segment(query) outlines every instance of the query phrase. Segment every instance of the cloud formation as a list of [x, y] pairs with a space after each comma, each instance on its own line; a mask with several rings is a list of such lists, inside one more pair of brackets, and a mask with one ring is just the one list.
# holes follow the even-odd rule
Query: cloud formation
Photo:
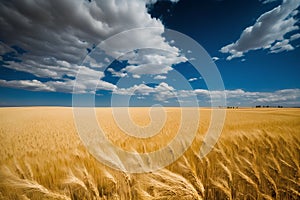
[[168, 78], [166, 76], [158, 75], [153, 78], [157, 80], [162, 80]]
[[[137, 77], [143, 75], [152, 75], [165, 74], [174, 69], [170, 66], [183, 62], [186, 62], [188, 59], [184, 56], [180, 54], [180, 50], [177, 48], [168, 44], [163, 37], [159, 37], [150, 39], [142, 39], [138, 45], [131, 42], [138, 40], [135, 38], [142, 38], [146, 35], [150, 36], [149, 33], [154, 32], [161, 31], [157, 29], [149, 30], [142, 30], [130, 32], [130, 34], [125, 34], [126, 42], [120, 43], [122, 37], [107, 42], [109, 47], [114, 46], [113, 50], [108, 50], [108, 54], [112, 54], [116, 57], [120, 55], [122, 56], [117, 59], [127, 61], [129, 66], [121, 70], [124, 72], [130, 73]], [[132, 46], [139, 46], [145, 49], [134, 50], [136, 51], [126, 52]], [[124, 54], [120, 53], [124, 50]], [[126, 43], [128, 40], [130, 43]]]
[[[103, 81], [98, 82], [98, 90], [108, 90], [118, 95], [124, 95], [135, 96], [139, 99], [144, 99], [147, 97], [154, 98], [154, 100], [161, 102], [168, 102], [176, 99], [182, 101], [186, 100], [188, 101], [191, 96], [197, 96], [199, 101], [209, 103], [211, 99], [217, 98], [225, 94], [229, 105], [247, 105], [245, 106], [253, 105], [274, 105], [297, 106], [300, 100], [300, 89], [285, 89], [272, 92], [251, 92], [240, 89], [220, 91], [210, 91], [206, 89], [184, 90], [176, 90], [175, 88], [164, 82], [152, 87], [145, 84], [141, 84], [126, 88], [118, 88], [114, 85]], [[41, 82], [37, 80], [11, 80], [13, 81], [0, 80], [0, 87], [20, 88], [32, 91], [45, 91], [70, 92], [72, 91], [74, 82], [72, 80], [68, 81], [55, 81]], [[88, 82], [77, 87], [82, 89], [77, 91], [79, 93], [84, 93], [88, 91], [90, 85], [96, 84], [92, 82]], [[88, 92], [94, 92], [93, 90]]]
[[191, 78], [187, 80], [190, 82], [192, 82], [198, 80], [198, 78]]
[[220, 59], [219, 57], [212, 57], [212, 60], [215, 61], [216, 61]]
[[278, 53], [284, 51], [289, 51], [295, 48], [290, 44], [291, 38], [285, 38], [286, 34], [300, 29], [297, 23], [299, 21], [296, 17], [299, 11], [295, 10], [300, 6], [300, 0], [283, 0], [282, 4], [267, 12], [263, 14], [256, 20], [255, 24], [246, 28], [242, 33], [239, 39], [235, 42], [227, 45], [221, 48], [219, 52], [232, 54], [227, 57], [227, 60], [244, 56], [244, 54], [251, 50], [266, 49], [270, 50], [271, 53]]
[[[84, 60], [90, 64], [82, 66], [81, 61], [85, 58], [86, 54], [102, 41], [117, 33], [134, 28], [157, 27], [163, 30], [164, 26], [160, 20], [152, 17], [148, 12], [146, 5], [157, 2], [150, 0], [99, 0], [95, 1], [75, 0], [53, 0], [49, 1], [45, 0], [35, 1], [12, 0], [10, 1], [1, 1], [0, 6], [0, 25], [1, 29], [0, 36], [2, 42], [0, 42], [0, 57], [3, 62], [2, 67], [29, 73], [39, 78], [49, 78], [48, 83], [42, 83], [52, 87], [50, 91], [62, 91], [71, 92], [70, 86], [79, 70], [86, 72], [87, 76], [102, 73], [102, 69], [105, 63], [99, 63], [89, 56]], [[169, 51], [162, 55], [152, 53], [152, 58], [148, 58], [143, 55], [139, 56], [128, 57], [130, 65], [126, 70], [136, 76], [144, 74], [155, 74], [166, 73], [171, 70], [171, 65], [184, 60], [179, 54], [179, 50], [175, 47], [170, 46], [162, 35], [163, 32], [154, 30], [145, 32], [146, 34], [132, 35], [133, 41], [140, 46], [146, 45], [151, 43], [156, 44], [157, 48], [163, 48]], [[133, 44], [131, 43], [127, 44], [125, 38], [121, 41], [116, 41], [121, 50]], [[127, 76], [127, 72], [118, 72], [110, 69], [112, 76], [119, 77]], [[158, 69], [152, 66], [158, 63], [165, 67]], [[39, 84], [34, 80], [25, 80], [26, 83]], [[106, 85], [110, 87], [111, 83], [101, 81], [102, 85]], [[12, 46], [18, 47], [22, 52], [16, 51]], [[13, 82], [3, 82], [3, 84], [13, 85]], [[87, 82], [83, 88], [88, 88]], [[26, 90], [27, 87], [19, 86]], [[112, 54], [121, 52], [109, 52]], [[11, 53], [13, 56], [6, 56]], [[65, 89], [61, 88], [65, 85]], [[173, 0], [174, 3], [178, 1]]]
[[[144, 99], [151, 94], [155, 100], [165, 102], [172, 100], [177, 97], [188, 98], [193, 94], [208, 101], [209, 96], [223, 95], [222, 91], [210, 91], [202, 89], [188, 90], [177, 90], [167, 83], [168, 73], [173, 70], [172, 65], [187, 61], [187, 59], [175, 45], [175, 41], [167, 41], [163, 36], [164, 26], [160, 19], [152, 18], [147, 9], [147, 5], [154, 3], [158, 0], [98, 0], [94, 1], [78, 0], [44, 0], [34, 1], [13, 0], [0, 2], [0, 54], [1, 66], [14, 70], [28, 73], [35, 76], [30, 80], [8, 80], [0, 79], [0, 86], [35, 91], [61, 92], [72, 93], [77, 73], [81, 70], [81, 76], [87, 80], [77, 83], [77, 93], [91, 92], [92, 86], [98, 85], [97, 90], [108, 90], [120, 95], [135, 95], [140, 99]], [[225, 46], [220, 51], [224, 53], [229, 53], [228, 60], [242, 56], [248, 51], [258, 49], [267, 49], [272, 53], [294, 50], [291, 41], [299, 40], [300, 34], [292, 32], [298, 30], [296, 16], [298, 12], [299, 0], [290, 0], [268, 12], [261, 15], [253, 26], [246, 28], [236, 42]], [[235, 102], [266, 103], [270, 102], [274, 103], [300, 101], [299, 89], [281, 90], [273, 92], [249, 92], [239, 89], [225, 91], [229, 100]], [[113, 52], [108, 48], [104, 48], [108, 56], [117, 57], [122, 61], [127, 61], [128, 65], [122, 69], [107, 68], [107, 73], [104, 73], [105, 65], [112, 61], [111, 57], [105, 58], [103, 63], [90, 56], [85, 57], [87, 53], [93, 50], [97, 44], [118, 33], [134, 28], [148, 28], [155, 27], [160, 29], [148, 29], [141, 32], [132, 33], [125, 38], [104, 43], [103, 47], [114, 47]], [[155, 86], [151, 87], [145, 84], [134, 85], [127, 88], [120, 88], [109, 82], [102, 80], [107, 74], [113, 77], [122, 78], [132, 77], [138, 79], [145, 75], [154, 79], [164, 81]], [[146, 49], [129, 52], [127, 50], [137, 46]], [[201, 78], [195, 78], [191, 77], [188, 81], [192, 82]], [[219, 57], [212, 57], [213, 61], [218, 61]], [[285, 38], [287, 33], [291, 33], [289, 38]], [[155, 46], [155, 49], [149, 49], [149, 46]], [[179, 0], [169, 0], [175, 3]], [[80, 62], [85, 58], [85, 63]], [[191, 55], [190, 49], [187, 53]]]
[[112, 68], [108, 68], [107, 71], [109, 71], [112, 75], [114, 77], [118, 77], [122, 78], [127, 76], [127, 73], [123, 72], [116, 71]]

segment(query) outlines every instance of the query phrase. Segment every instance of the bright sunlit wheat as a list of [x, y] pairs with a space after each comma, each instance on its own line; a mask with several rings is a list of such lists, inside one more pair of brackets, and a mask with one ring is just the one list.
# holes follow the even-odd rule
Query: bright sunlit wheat
[[[201, 118], [197, 135], [192, 145], [178, 161], [163, 169], [152, 173], [134, 174], [129, 174], [109, 168], [100, 163], [90, 155], [80, 141], [73, 121], [72, 108], [37, 107], [33, 108], [0, 108], [0, 199], [300, 199], [300, 109], [236, 109], [228, 110], [225, 125], [220, 139], [214, 149], [207, 157], [200, 159], [199, 150], [210, 120], [210, 109], [199, 109]], [[166, 145], [175, 134], [180, 122], [180, 108], [167, 108], [167, 121], [160, 133], [148, 139], [140, 139], [129, 136], [121, 132], [114, 122], [110, 108], [97, 108], [97, 114], [99, 123], [111, 141], [116, 145], [128, 151], [145, 152], [153, 151]], [[132, 119], [139, 125], [145, 125], [149, 123], [148, 108], [131, 108]]]

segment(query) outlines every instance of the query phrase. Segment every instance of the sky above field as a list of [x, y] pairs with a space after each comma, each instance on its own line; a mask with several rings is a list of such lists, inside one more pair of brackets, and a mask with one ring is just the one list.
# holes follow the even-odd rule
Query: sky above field
[[[299, 10], [300, 0], [179, 0], [162, 1], [152, 0], [50, 0], [13, 0], [0, 2], [0, 106], [54, 105], [65, 106], [72, 106], [72, 95], [94, 95], [96, 106], [111, 106], [111, 94], [129, 99], [130, 106], [150, 106], [154, 104], [160, 104], [164, 106], [178, 106], [180, 102], [189, 101], [192, 95], [197, 98], [199, 106], [210, 106], [211, 97], [226, 93], [228, 106], [279, 105], [289, 107], [300, 106], [300, 15]], [[209, 90], [205, 76], [190, 63], [197, 58], [198, 53], [190, 49], [182, 49], [176, 45], [178, 41], [169, 39], [164, 30], [175, 30], [189, 37], [202, 46], [211, 57], [209, 62], [214, 62], [222, 78], [225, 91]], [[97, 51], [98, 46], [116, 35], [135, 28], [139, 28], [144, 31], [114, 39], [114, 45], [119, 49], [130, 49], [134, 46], [142, 48], [129, 52], [110, 50]], [[79, 71], [82, 75], [82, 81], [78, 82], [76, 78]], [[189, 88], [183, 87], [183, 81], [189, 84]], [[123, 105], [122, 98], [115, 105]], [[143, 48], [154, 45], [155, 49]], [[182, 79], [178, 79], [177, 73], [182, 75]]]

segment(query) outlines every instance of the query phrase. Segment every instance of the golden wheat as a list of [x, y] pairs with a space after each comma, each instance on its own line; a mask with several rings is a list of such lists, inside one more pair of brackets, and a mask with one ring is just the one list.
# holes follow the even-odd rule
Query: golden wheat
[[[205, 134], [209, 127], [211, 116], [211, 109], [199, 109], [201, 118], [196, 136], [190, 148], [175, 162], [163, 169], [150, 173], [130, 174], [110, 168], [99, 162], [91, 155], [83, 145], [77, 133], [73, 119], [72, 108], [44, 107], [30, 107], [26, 108], [0, 108], [0, 199], [138, 199], [274, 199], [300, 199], [300, 109], [235, 109], [227, 110], [227, 116], [221, 137], [213, 150], [205, 158], [200, 158], [199, 151]], [[181, 113], [179, 108], [167, 108], [167, 114], [166, 123], [159, 133], [150, 138], [139, 139], [125, 134], [114, 121], [111, 108], [97, 108], [96, 113], [99, 124], [113, 144], [125, 150], [140, 153], [155, 151], [167, 145], [176, 134], [180, 126], [180, 119]], [[130, 108], [131, 117], [136, 124], [144, 126], [150, 123], [149, 108]]]

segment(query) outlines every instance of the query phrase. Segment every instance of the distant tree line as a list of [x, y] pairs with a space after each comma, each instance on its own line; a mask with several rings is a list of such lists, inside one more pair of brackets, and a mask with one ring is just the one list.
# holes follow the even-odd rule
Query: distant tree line
[[227, 106], [227, 109], [238, 109], [240, 107], [236, 106]]
[[[255, 108], [282, 108], [284, 107], [279, 105], [277, 106], [262, 105], [256, 105]], [[240, 107], [236, 106], [226, 106], [228, 107], [221, 106], [217, 106], [220, 108], [234, 109], [238, 109]]]
[[277, 106], [262, 105], [256, 105], [256, 108], [282, 108], [284, 107], [279, 105]]

